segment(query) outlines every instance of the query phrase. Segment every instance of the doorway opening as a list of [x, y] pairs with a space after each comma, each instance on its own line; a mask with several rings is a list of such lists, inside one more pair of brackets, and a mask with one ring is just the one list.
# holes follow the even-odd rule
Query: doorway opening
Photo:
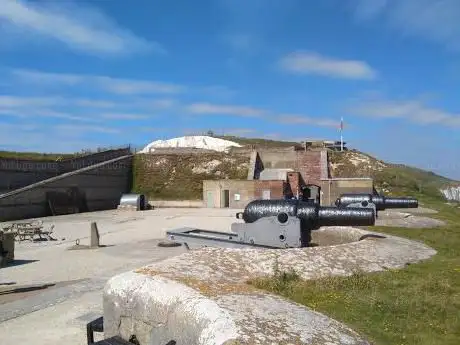
[[228, 208], [230, 207], [229, 202], [230, 204], [230, 195], [229, 190], [223, 190], [222, 193], [222, 207], [224, 208]]
[[302, 187], [302, 201], [313, 203], [320, 204], [321, 187], [317, 185], [311, 184], [309, 184]]

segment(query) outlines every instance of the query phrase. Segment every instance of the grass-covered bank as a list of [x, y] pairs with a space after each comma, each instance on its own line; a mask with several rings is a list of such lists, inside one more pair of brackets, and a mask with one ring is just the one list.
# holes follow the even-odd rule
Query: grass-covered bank
[[372, 274], [357, 273], [349, 277], [336, 277], [313, 281], [302, 281], [292, 272], [278, 272], [274, 277], [267, 279], [260, 279], [250, 282], [255, 286], [284, 296], [345, 323], [370, 340], [373, 344], [384, 345], [458, 345], [460, 341], [460, 209], [438, 202], [431, 202], [426, 206], [438, 209], [440, 213], [432, 216], [447, 221], [447, 226], [434, 229], [419, 229], [372, 227], [373, 230], [422, 241], [437, 250], [438, 254], [431, 259], [415, 265], [411, 265], [403, 270], [394, 270]]

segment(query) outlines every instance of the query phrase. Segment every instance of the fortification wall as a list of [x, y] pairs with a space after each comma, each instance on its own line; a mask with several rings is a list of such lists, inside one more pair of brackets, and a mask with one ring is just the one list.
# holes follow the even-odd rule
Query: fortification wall
[[59, 162], [60, 168], [60, 172], [63, 173], [68, 172], [86, 167], [123, 156], [130, 155], [130, 148], [129, 147], [125, 148], [117, 149], [103, 151], [78, 157], [67, 159]]
[[281, 169], [290, 168], [296, 171], [300, 172], [302, 179], [308, 184], [315, 184], [319, 185], [321, 179], [328, 176], [323, 176], [325, 173], [324, 164], [322, 164], [322, 155], [324, 155], [321, 150], [315, 151], [272, 150], [268, 151], [259, 151], [259, 155], [263, 165], [264, 169], [270, 168]]
[[109, 150], [60, 161], [46, 160], [15, 159], [11, 158], [0, 158], [0, 194], [6, 193], [19, 188], [69, 172], [96, 164], [119, 157], [131, 154], [129, 148]]
[[51, 215], [51, 210], [47, 193], [52, 192], [61, 196], [69, 195], [72, 190], [76, 192], [84, 200], [79, 200], [79, 204], [84, 204], [85, 211], [93, 211], [111, 209], [115, 209], [119, 202], [121, 195], [130, 191], [132, 179], [132, 156], [125, 156], [113, 159], [107, 162], [100, 163], [96, 165], [56, 176], [51, 178], [2, 195], [0, 195], [0, 221], [5, 221], [41, 217]]

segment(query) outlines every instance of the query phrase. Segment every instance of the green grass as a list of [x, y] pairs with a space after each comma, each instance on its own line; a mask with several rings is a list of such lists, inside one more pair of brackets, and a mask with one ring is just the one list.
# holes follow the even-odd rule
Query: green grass
[[19, 159], [27, 160], [46, 161], [55, 161], [58, 159], [66, 159], [79, 157], [90, 154], [96, 153], [113, 149], [114, 148], [109, 148], [100, 147], [90, 150], [88, 149], [73, 153], [54, 153], [32, 152], [6, 151], [0, 151], [0, 158]]
[[30, 160], [43, 161], [54, 161], [60, 158], [62, 159], [69, 158], [76, 156], [76, 154], [68, 154], [50, 153], [28, 152], [1, 151], [0, 152], [0, 158], [24, 159]]
[[301, 145], [297, 142], [293, 142], [277, 140], [273, 140], [261, 138], [247, 138], [236, 136], [227, 135], [221, 136], [215, 136], [214, 137], [235, 142], [241, 145], [254, 145], [260, 148], [281, 148], [290, 147], [296, 145]]
[[[203, 196], [203, 180], [230, 179], [247, 179], [248, 168], [242, 168], [243, 164], [249, 165], [249, 158], [245, 155], [231, 155], [220, 153], [207, 153], [202, 155], [190, 154], [176, 155], [172, 154], [158, 155], [135, 155], [133, 163], [133, 192], [146, 194], [151, 200], [202, 200]], [[194, 172], [194, 167], [202, 167], [204, 163], [213, 161], [214, 159], [221, 163], [206, 171]], [[156, 164], [157, 160], [162, 163]]]
[[349, 277], [334, 277], [313, 281], [301, 281], [295, 272], [277, 272], [274, 277], [255, 280], [250, 283], [255, 286], [284, 296], [345, 323], [377, 345], [458, 345], [460, 341], [460, 209], [428, 198], [426, 205], [439, 210], [439, 214], [432, 216], [447, 222], [446, 226], [434, 229], [415, 229], [388, 227], [371, 227], [376, 231], [402, 236], [423, 242], [437, 250], [438, 254], [426, 261], [409, 266], [403, 270], [391, 270], [379, 273], [368, 274], [358, 273]]
[[[391, 191], [383, 194], [416, 195], [428, 196], [432, 198], [441, 198], [440, 188], [453, 184], [457, 184], [458, 182], [436, 174], [430, 171], [427, 171], [413, 167], [402, 165], [397, 165], [380, 161], [370, 155], [356, 151], [347, 151], [343, 152], [329, 152], [329, 158], [332, 163], [339, 166], [334, 172], [334, 177], [373, 177], [375, 186], [379, 191], [386, 190]], [[356, 155], [360, 155], [364, 157], [368, 157], [370, 163], [365, 162], [358, 165], [354, 165], [351, 158]], [[378, 169], [379, 165], [378, 162], [385, 164], [384, 168]], [[370, 164], [372, 168], [368, 168]]]

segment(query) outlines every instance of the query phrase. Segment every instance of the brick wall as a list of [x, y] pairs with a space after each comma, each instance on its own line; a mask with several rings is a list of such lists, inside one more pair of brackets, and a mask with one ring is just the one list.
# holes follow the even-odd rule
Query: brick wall
[[300, 174], [306, 184], [313, 184], [320, 185], [322, 167], [321, 166], [321, 151], [297, 151], [296, 165], [295, 170], [300, 172]]
[[291, 172], [293, 173], [288, 173], [288, 182], [290, 190], [290, 192], [292, 195], [293, 196], [298, 196], [296, 195], [300, 194], [300, 186], [301, 178], [299, 172]]
[[263, 190], [270, 190], [270, 198], [273, 199], [281, 199], [283, 198], [287, 183], [284, 181], [274, 181], [272, 180], [270, 181], [254, 180], [255, 186], [254, 195], [255, 199], [262, 199], [263, 195]]

